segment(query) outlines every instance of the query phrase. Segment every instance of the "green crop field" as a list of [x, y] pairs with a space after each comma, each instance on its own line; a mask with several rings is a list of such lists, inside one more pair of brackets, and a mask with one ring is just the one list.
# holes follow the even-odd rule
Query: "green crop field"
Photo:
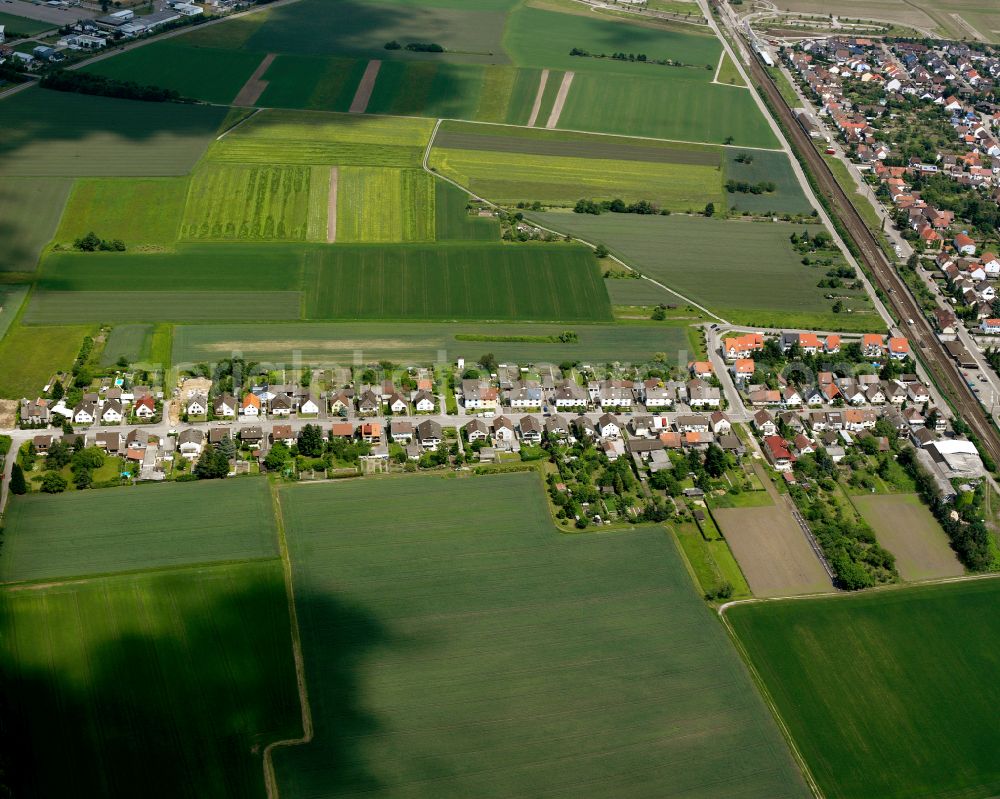
[[10, 284], [1, 284], [0, 289], [0, 339], [1, 341], [12, 324], [25, 300], [30, 287], [26, 285]]
[[[793, 224], [716, 219], [694, 216], [646, 217], [629, 214], [604, 214], [599, 216], [553, 212], [529, 214], [550, 228], [606, 244], [612, 251], [650, 276], [730, 320], [744, 324], [764, 326], [815, 327], [819, 329], [867, 330], [881, 325], [862, 290], [837, 289], [837, 293], [849, 296], [845, 303], [854, 313], [833, 314], [831, 310], [833, 302], [823, 296], [831, 290], [816, 287], [828, 268], [804, 265], [789, 241], [791, 232], [801, 232], [802, 227]], [[831, 254], [837, 264], [843, 263], [841, 256]]]
[[683, 80], [659, 80], [654, 77], [640, 76], [624, 79], [620, 76], [590, 73], [576, 75], [558, 124], [563, 128], [721, 144], [776, 148], [778, 143], [747, 89]]
[[[700, 84], [699, 89], [712, 80], [722, 49], [718, 40], [711, 33], [685, 32], [654, 24], [637, 24], [628, 20], [589, 13], [583, 8], [580, 13], [562, 13], [525, 4], [511, 12], [504, 42], [514, 62], [520, 66], [552, 68], [577, 72], [596, 72], [608, 75], [614, 73], [625, 76], [621, 86], [628, 94], [631, 77], [650, 76], [671, 86], [684, 80]], [[614, 60], [610, 56], [613, 52], [644, 53], [651, 60], [670, 59], [684, 66], [669, 66]], [[579, 57], [568, 55], [573, 48], [609, 56], [605, 58]]]
[[[563, 536], [553, 527], [536, 474], [455, 480], [433, 477], [288, 488], [281, 493], [315, 734], [310, 744], [274, 752], [275, 769], [282, 797], [365, 794], [372, 797], [565, 796], [586, 797], [674, 795], [700, 799], [804, 797], [808, 795], [782, 739], [720, 627], [697, 596], [674, 543], [662, 527], [619, 534]], [[336, 604], [323, 607], [316, 597], [336, 597]]]
[[297, 291], [244, 291], [235, 289], [227, 291], [196, 290], [182, 291], [34, 291], [24, 316], [24, 323], [30, 325], [53, 325], [91, 322], [100, 323], [163, 321], [187, 322], [241, 320], [277, 321], [301, 319], [301, 293]]
[[119, 325], [114, 327], [108, 336], [101, 358], [101, 365], [108, 366], [115, 364], [120, 358], [124, 357], [131, 363], [149, 360], [152, 342], [153, 324], [134, 324], [132, 325]]
[[38, 396], [49, 379], [59, 370], [68, 370], [72, 365], [85, 335], [94, 333], [93, 328], [85, 326], [33, 328], [18, 324], [10, 328], [0, 343], [0, 398], [13, 399]]
[[373, 242], [408, 242], [433, 241], [435, 237], [435, 195], [434, 178], [421, 170], [374, 167], [340, 167], [337, 194], [337, 243]]
[[494, 218], [482, 218], [468, 215], [467, 207], [470, 195], [460, 189], [442, 180], [437, 180], [435, 184], [435, 229], [438, 240], [495, 241], [499, 240], [500, 234], [499, 221]]
[[[453, 3], [443, 7], [439, 4], [384, 2], [380, 0], [355, 0], [339, 3], [336, 14], [326, 13], [329, 7], [324, 0], [304, 0], [296, 3], [269, 10], [265, 19], [246, 39], [242, 47], [258, 52], [292, 53], [302, 55], [349, 54], [381, 59], [438, 59], [492, 63], [507, 61], [500, 39], [504, 29], [506, 4], [485, 6]], [[382, 45], [395, 39], [404, 45], [411, 42], [437, 42], [450, 52], [442, 54], [413, 53], [405, 50], [387, 51]]]
[[425, 147], [434, 125], [432, 120], [397, 117], [393, 118], [330, 113], [263, 110], [213, 144], [207, 157], [212, 160], [242, 163], [383, 166], [419, 168]]
[[144, 47], [137, 48], [86, 67], [86, 71], [119, 80], [124, 80], [176, 90], [184, 97], [222, 104], [230, 104], [262, 60], [258, 53], [236, 50], [190, 46], [183, 37], [166, 41], [158, 41]]
[[57, 25], [4, 12], [0, 12], [0, 24], [5, 26], [8, 39], [11, 42], [13, 34], [32, 35], [54, 29]]
[[430, 164], [443, 174], [464, 185], [478, 195], [500, 203], [510, 203], [523, 200], [553, 205], [572, 205], [581, 198], [605, 200], [620, 198], [627, 202], [645, 199], [672, 210], [693, 210], [703, 208], [707, 202], [722, 202], [721, 171], [718, 166], [699, 166], [590, 158], [581, 158], [476, 150], [453, 150], [434, 147]]
[[7, 511], [3, 557], [0, 561], [0, 582], [41, 580], [192, 564], [270, 557], [277, 555], [276, 535], [267, 481], [260, 479], [242, 479], [72, 492], [54, 496], [34, 494], [14, 498]]
[[50, 91], [32, 88], [4, 100], [0, 105], [0, 129], [6, 133], [0, 140], [0, 179], [15, 176], [166, 176], [187, 174], [208, 145], [228, 111], [222, 107], [141, 102]]
[[605, 283], [613, 306], [654, 306], [660, 304], [678, 304], [680, 301], [678, 297], [648, 281], [626, 278], [622, 279], [606, 279]]
[[1000, 627], [995, 609], [1000, 596], [1000, 581], [989, 580], [910, 588], [842, 597], [738, 606], [728, 610], [728, 618], [825, 796], [831, 799], [902, 799], [906, 797], [985, 797], [1000, 794], [1000, 763], [995, 756], [1000, 740], [995, 710], [1000, 698], [996, 677], [1000, 659], [995, 643]]
[[3, 178], [0, 182], [0, 238], [3, 242], [0, 252], [0, 271], [31, 271], [35, 269], [42, 249], [52, 238], [57, 226], [72, 185], [71, 180], [56, 178]]
[[[387, 359], [399, 362], [427, 363], [441, 358], [443, 363], [461, 356], [471, 361], [489, 350], [499, 359], [527, 363], [559, 363], [569, 359], [593, 364], [614, 361], [648, 362], [658, 352], [665, 353], [670, 362], [684, 368], [692, 358], [685, 327], [660, 324], [584, 325], [499, 324], [345, 322], [341, 323], [305, 323], [177, 326], [174, 330], [172, 361], [175, 365], [217, 361], [239, 351], [249, 360], [290, 363], [294, 354], [304, 362], [328, 365], [331, 361], [349, 364], [359, 352], [364, 363]], [[578, 334], [578, 343], [492, 342], [460, 341], [457, 335], [518, 336], [557, 336], [569, 328]]]
[[182, 238], [198, 240], [262, 240], [305, 241], [308, 237], [311, 166], [245, 166], [205, 163], [194, 172], [188, 194], [181, 231]]
[[152, 248], [172, 247], [177, 239], [188, 183], [187, 178], [89, 178], [76, 180], [54, 240], [62, 245], [72, 245], [74, 240], [93, 232], [103, 239], [122, 239], [130, 250]]
[[[371, 113], [472, 119], [477, 118], [481, 98], [485, 97], [485, 68], [479, 65], [445, 63], [388, 61], [382, 64], [367, 110]], [[506, 97], [490, 98], [506, 107]]]
[[307, 261], [304, 288], [307, 298], [307, 319], [468, 319], [524, 321], [598, 321], [611, 319], [610, 305], [592, 253], [586, 248], [567, 245], [454, 245], [443, 246], [407, 245], [393, 247], [347, 246], [313, 251]]
[[740, 86], [746, 87], [746, 83], [728, 54], [722, 55], [722, 61], [716, 77], [717, 82], [729, 85]]
[[727, 194], [727, 205], [739, 212], [748, 211], [759, 214], [775, 213], [808, 214], [813, 210], [793, 172], [789, 156], [782, 152], [752, 151], [735, 148], [726, 148], [725, 179], [755, 184], [765, 181], [775, 183], [775, 191], [759, 194], [734, 192]]
[[[9, 757], [4, 780], [20, 796], [140, 796], [162, 799], [182, 797], [266, 797], [260, 754], [266, 744], [302, 734], [282, 569], [277, 559], [257, 563], [112, 577], [30, 590], [0, 591], [0, 662], [4, 675], [2, 691]], [[103, 525], [141, 530], [148, 516], [138, 507], [132, 517], [103, 516]]]
[[321, 111], [347, 112], [367, 63], [364, 59], [332, 58], [320, 58], [307, 56], [279, 55], [271, 64], [263, 78], [268, 84], [259, 101], [259, 105], [267, 107], [306, 109]]
[[[514, 83], [511, 90], [506, 117], [502, 121], [517, 125], [526, 125], [529, 121], [540, 80], [541, 69], [518, 68], [516, 72]], [[485, 119], [482, 121], [495, 121]]]
[[227, 243], [223, 244], [179, 244], [173, 252], [135, 253], [77, 253], [61, 252], [48, 254], [42, 265], [37, 287], [49, 291], [195, 291], [202, 290], [255, 291], [293, 291], [299, 289], [303, 254], [309, 248], [300, 245]]
[[445, 121], [439, 129], [433, 145], [437, 148], [554, 156], [719, 167], [725, 151], [718, 146], [663, 141], [622, 136], [598, 135], [590, 133], [553, 129], [518, 127], [513, 125], [492, 125], [459, 121]]

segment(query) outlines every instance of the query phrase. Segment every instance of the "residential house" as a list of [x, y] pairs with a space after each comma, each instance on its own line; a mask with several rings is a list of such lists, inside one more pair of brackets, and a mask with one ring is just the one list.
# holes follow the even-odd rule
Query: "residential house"
[[588, 397], [586, 391], [574, 381], [566, 380], [556, 388], [553, 394], [553, 402], [557, 409], [572, 409], [585, 407], [588, 403]]
[[543, 429], [541, 421], [535, 416], [528, 415], [522, 417], [520, 421], [520, 431], [522, 441], [531, 444], [540, 444], [542, 439]]
[[82, 401], [74, 406], [72, 420], [74, 424], [93, 424], [97, 418], [98, 408], [95, 402]]
[[[651, 410], [655, 409], [668, 408], [673, 404], [673, 400], [667, 387], [654, 380], [646, 382], [643, 388], [643, 403], [647, 409]], [[654, 385], [648, 385], [650, 382]]]
[[676, 417], [674, 424], [680, 433], [697, 432], [709, 433], [710, 427], [710, 421], [709, 417], [698, 414], [681, 414]]
[[387, 400], [387, 404], [389, 412], [395, 415], [402, 415], [407, 413], [408, 409], [408, 405], [404, 397], [397, 393], [393, 393]]
[[413, 398], [414, 409], [418, 413], [431, 413], [437, 410], [437, 402], [433, 394], [427, 390], [418, 390]]
[[318, 416], [321, 411], [322, 405], [322, 398], [312, 393], [306, 393], [300, 400], [298, 411], [301, 416]]
[[710, 423], [712, 432], [719, 436], [729, 434], [732, 430], [732, 425], [728, 416], [723, 411], [714, 411], [710, 417]]
[[218, 418], [235, 418], [237, 411], [237, 399], [230, 393], [226, 392], [216, 396], [213, 402], [213, 409], [214, 415]]
[[177, 448], [180, 454], [187, 459], [193, 460], [199, 457], [204, 447], [205, 436], [201, 430], [193, 428], [189, 428], [181, 431], [177, 438]]
[[330, 400], [330, 410], [335, 415], [345, 415], [353, 406], [353, 401], [351, 395], [347, 392], [342, 390], [335, 393]]
[[409, 443], [414, 438], [414, 429], [413, 424], [407, 421], [393, 420], [390, 426], [390, 435], [393, 442], [401, 444]]
[[622, 427], [616, 417], [608, 413], [604, 413], [599, 419], [597, 425], [598, 432], [601, 438], [619, 438], [621, 435]]
[[187, 399], [184, 408], [185, 413], [189, 416], [200, 417], [207, 416], [208, 410], [208, 398], [206, 394], [200, 393], [193, 393]]
[[43, 398], [39, 398], [34, 401], [26, 399], [22, 399], [20, 406], [20, 420], [23, 425], [39, 425], [48, 424], [50, 419], [51, 414], [48, 400]]
[[688, 404], [693, 408], [704, 408], [706, 407], [717, 408], [721, 405], [721, 394], [719, 389], [697, 378], [689, 381], [686, 385]]
[[382, 424], [377, 421], [370, 421], [361, 423], [359, 430], [359, 434], [361, 439], [365, 442], [371, 444], [377, 444], [381, 443], [382, 437]]
[[254, 418], [261, 416], [262, 406], [261, 398], [249, 391], [244, 396], [240, 406], [240, 414], [247, 418]]
[[125, 449], [125, 436], [120, 432], [100, 432], [95, 435], [94, 445], [98, 447], [110, 455], [117, 455]]
[[485, 441], [489, 439], [490, 435], [490, 428], [486, 423], [479, 419], [472, 419], [464, 427], [468, 441], [471, 443], [478, 441]]
[[493, 438], [497, 448], [502, 449], [510, 449], [516, 441], [516, 434], [514, 425], [508, 417], [501, 415], [494, 420], [492, 425], [493, 431]]
[[861, 347], [863, 355], [867, 358], [873, 359], [882, 357], [885, 349], [884, 341], [885, 337], [878, 334], [864, 334], [862, 338]]
[[217, 447], [223, 443], [223, 442], [232, 440], [232, 436], [229, 428], [221, 427], [213, 427], [208, 430], [208, 443], [213, 446]]
[[272, 443], [282, 442], [289, 447], [293, 446], [297, 441], [297, 437], [290, 424], [275, 424], [272, 429], [271, 436]]
[[554, 414], [545, 421], [545, 432], [550, 438], [557, 439], [561, 439], [566, 438], [569, 434], [569, 425], [565, 417], [558, 414]]
[[777, 430], [777, 426], [771, 413], [766, 410], [760, 410], [753, 416], [753, 427], [764, 436], [772, 436], [776, 434]]
[[891, 337], [888, 342], [890, 358], [897, 360], [903, 360], [910, 356], [910, 352], [909, 343], [907, 339], [902, 337]]
[[331, 426], [331, 431], [330, 435], [332, 439], [352, 439], [355, 434], [354, 424], [350, 422], [334, 422]]
[[573, 420], [572, 426], [578, 438], [594, 438], [597, 434], [597, 428], [586, 416], [580, 415]]
[[508, 396], [509, 404], [512, 409], [537, 409], [542, 407], [542, 390], [540, 384], [536, 381], [517, 382], [509, 391]]
[[360, 396], [358, 402], [358, 410], [361, 415], [376, 415], [381, 409], [381, 398], [370, 389], [366, 389]]
[[963, 232], [955, 236], [953, 240], [953, 244], [955, 248], [961, 255], [974, 256], [977, 248], [975, 241]]
[[752, 359], [736, 359], [731, 367], [731, 371], [737, 384], [741, 384], [750, 380], [753, 376], [755, 372], [755, 361]]
[[769, 435], [764, 437], [764, 452], [770, 462], [777, 471], [782, 472], [791, 470], [796, 459], [789, 449], [787, 442], [778, 435]]
[[291, 415], [294, 403], [293, 399], [284, 393], [277, 393], [269, 400], [269, 411], [272, 416], [279, 417], [287, 417]]
[[258, 447], [263, 440], [263, 432], [261, 427], [256, 425], [242, 427], [239, 431], [239, 437], [241, 442], [246, 445], [253, 447]]
[[102, 423], [107, 424], [120, 424], [123, 420], [125, 412], [124, 408], [120, 400], [107, 400], [100, 409], [100, 418]]

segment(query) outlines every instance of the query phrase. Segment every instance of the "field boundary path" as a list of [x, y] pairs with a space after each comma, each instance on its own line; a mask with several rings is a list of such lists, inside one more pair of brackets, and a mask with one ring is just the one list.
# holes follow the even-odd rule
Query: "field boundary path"
[[719, 80], [718, 80], [721, 69], [727, 56], [725, 49], [724, 48], [721, 54], [714, 74], [711, 83], [714, 84], [719, 84]]
[[273, 53], [268, 53], [263, 59], [233, 100], [233, 106], [250, 107], [254, 106], [268, 86], [268, 81], [261, 79], [277, 56]]
[[274, 484], [270, 484], [270, 490], [277, 531], [280, 558], [284, 575], [292, 641], [292, 649], [302, 716], [303, 735], [298, 738], [281, 740], [272, 742], [265, 747], [262, 758], [267, 795], [269, 799], [278, 799], [279, 789], [273, 765], [272, 755], [275, 748], [296, 746], [310, 743], [314, 736], [314, 728], [305, 675], [304, 659], [294, 596], [293, 574], [282, 513], [279, 488]]
[[575, 75], [574, 71], [567, 71], [564, 75], [545, 128], [551, 129], [556, 128], [564, 106]]
[[532, 109], [527, 125], [529, 127], [535, 127], [538, 118], [544, 93], [549, 75], [549, 69], [543, 69], [541, 73], [539, 84]]
[[369, 103], [382, 62], [377, 59], [371, 59], [367, 65], [364, 73], [360, 81], [349, 109], [350, 113], [360, 114], [365, 112]]
[[332, 166], [330, 176], [327, 224], [327, 243], [334, 243], [336, 240], [337, 224], [337, 207], [338, 185], [339, 175], [337, 166]]

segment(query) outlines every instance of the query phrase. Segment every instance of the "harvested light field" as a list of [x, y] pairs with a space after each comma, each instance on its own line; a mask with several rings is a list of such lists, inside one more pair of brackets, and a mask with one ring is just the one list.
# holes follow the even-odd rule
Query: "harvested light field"
[[[765, 181], [775, 183], [775, 191], [756, 195], [749, 193], [727, 193], [727, 205], [739, 212], [748, 211], [758, 214], [810, 214], [813, 209], [796, 178], [788, 155], [782, 152], [771, 152], [756, 150], [750, 151], [726, 147], [725, 180], [734, 180], [754, 184]], [[751, 159], [750, 163], [736, 161], [740, 158]]]
[[295, 320], [301, 318], [301, 293], [297, 291], [85, 291], [62, 292], [35, 290], [24, 315], [24, 323], [30, 325], [44, 325], [162, 321], [195, 322], [242, 321], [246, 320], [275, 321]]
[[421, 170], [368, 167], [340, 167], [338, 173], [337, 216], [337, 243], [379, 242], [408, 242], [433, 241], [435, 237], [435, 195], [434, 178]]
[[946, 535], [929, 511], [914, 494], [854, 496], [851, 500], [861, 512], [863, 517], [872, 527], [880, 544], [895, 556], [897, 569], [904, 580], [913, 581], [958, 576], [965, 572], [950, 545]]
[[267, 480], [247, 478], [239, 479], [74, 492], [57, 495], [32, 494], [13, 498], [7, 512], [3, 557], [0, 561], [0, 582], [41, 580], [192, 564], [271, 557], [277, 555], [276, 536]]
[[[0, 342], [0, 399], [20, 399], [27, 396], [37, 396], [52, 375], [59, 370], [68, 370], [72, 365], [85, 335], [94, 333], [93, 327], [58, 327], [30, 328], [18, 324], [9, 329], [6, 336]], [[2, 562], [7, 560], [6, 544]]]
[[76, 181], [55, 237], [55, 242], [71, 246], [74, 240], [92, 231], [102, 239], [122, 239], [130, 250], [152, 247], [172, 247], [177, 240], [188, 184], [187, 178], [85, 178]]
[[435, 228], [437, 240], [498, 241], [500, 237], [499, 221], [494, 218], [483, 218], [469, 215], [467, 208], [470, 196], [464, 191], [442, 180], [436, 180], [435, 185]]
[[256, 240], [305, 241], [308, 237], [310, 190], [312, 166], [246, 166], [206, 163], [196, 170], [191, 180], [181, 231], [182, 238], [193, 240]]
[[[4, 672], [3, 693], [10, 762], [4, 774], [10, 787], [21, 797], [104, 796], [174, 799], [181, 797], [266, 797], [261, 764], [261, 748], [270, 742], [302, 734], [284, 586], [280, 562], [271, 560], [258, 563], [119, 576], [30, 590], [0, 591], [0, 664]], [[102, 527], [111, 524], [138, 530], [148, 519], [139, 507], [131, 517], [104, 516]]]
[[691, 360], [685, 327], [659, 325], [581, 325], [573, 328], [580, 339], [574, 344], [525, 342], [459, 341], [455, 335], [510, 336], [555, 336], [567, 329], [567, 325], [345, 322], [341, 323], [310, 323], [177, 326], [173, 334], [173, 364], [218, 361], [240, 351], [249, 360], [290, 363], [294, 356], [313, 364], [353, 363], [356, 353], [362, 362], [372, 362], [382, 359], [412, 363], [447, 362], [461, 355], [470, 361], [486, 351], [492, 351], [498, 359], [529, 363], [559, 363], [567, 359], [593, 363], [613, 361], [649, 362], [656, 352], [663, 352], [682, 369]]
[[[561, 535], [553, 527], [536, 474], [458, 480], [424, 477], [391, 481], [356, 481], [282, 489], [281, 501], [294, 571], [294, 590], [316, 735], [308, 745], [274, 751], [275, 768], [282, 797], [356, 795], [376, 797], [651, 796], [775, 799], [808, 795], [781, 737], [724, 634], [695, 593], [675, 545], [665, 530], [653, 527], [621, 534]], [[478, 518], [473, 531], [464, 512], [442, 512], [442, 508], [466, 509]]]
[[833, 590], [832, 583], [804, 535], [785, 506], [775, 505], [768, 507], [734, 508], [716, 508], [713, 513], [755, 596], [766, 597], [816, 593]]
[[16, 176], [166, 176], [187, 174], [213, 138], [228, 110], [222, 107], [141, 102], [50, 91], [33, 88], [4, 100], [0, 105], [0, 130], [5, 131], [0, 143], [0, 179]]
[[261, 61], [260, 54], [245, 51], [191, 46], [183, 36], [175, 39], [157, 42], [119, 54], [86, 67], [85, 71], [111, 78], [176, 90], [184, 97], [227, 105], [231, 103]]
[[149, 324], [116, 325], [109, 334], [101, 356], [101, 364], [105, 366], [114, 365], [122, 356], [132, 363], [148, 360], [152, 343], [153, 325]]
[[213, 145], [207, 156], [210, 160], [239, 163], [383, 166], [419, 168], [425, 147], [433, 128], [433, 120], [374, 117], [364, 115], [285, 111], [267, 109], [259, 112]]
[[903, 799], [907, 797], [985, 797], [1000, 794], [1000, 727], [996, 722], [996, 708], [1000, 702], [1000, 654], [996, 645], [1000, 624], [996, 609], [1000, 596], [1000, 580], [988, 580], [905, 588], [830, 598], [744, 605], [731, 608], [726, 614], [825, 796], [831, 799]]
[[36, 267], [41, 251], [52, 238], [57, 226], [72, 185], [71, 180], [59, 178], [2, 178], [0, 182], [0, 239], [4, 243], [0, 250], [0, 271], [33, 271]]
[[516, 321], [610, 321], [610, 304], [591, 250], [572, 245], [520, 245], [455, 244], [446, 246], [402, 245], [393, 247], [343, 246], [310, 252], [303, 284], [307, 299], [307, 319], [421, 319], [425, 320], [470, 319]]
[[[851, 298], [846, 304], [854, 313], [832, 314], [833, 301], [824, 297], [830, 290], [817, 287], [827, 268], [804, 266], [788, 239], [792, 232], [802, 232], [803, 226], [784, 223], [757, 222], [688, 216], [652, 217], [627, 214], [592, 215], [554, 212], [529, 214], [548, 227], [607, 245], [612, 251], [647, 274], [732, 321], [767, 327], [811, 327], [818, 329], [866, 330], [878, 322], [863, 291], [837, 290]], [[843, 263], [839, 254], [831, 253], [835, 263]]]
[[645, 199], [671, 210], [687, 211], [704, 208], [707, 202], [723, 202], [722, 175], [718, 165], [710, 166], [572, 157], [477, 150], [446, 149], [434, 147], [430, 164], [443, 174], [462, 184], [478, 195], [499, 203], [538, 201], [548, 205], [572, 205], [581, 198], [604, 200], [622, 198], [626, 203]]

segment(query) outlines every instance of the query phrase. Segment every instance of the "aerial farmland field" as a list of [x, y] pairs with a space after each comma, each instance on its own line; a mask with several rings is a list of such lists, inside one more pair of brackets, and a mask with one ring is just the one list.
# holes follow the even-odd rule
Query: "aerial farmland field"
[[128, 80], [175, 90], [182, 96], [222, 104], [230, 104], [262, 59], [257, 53], [237, 50], [188, 46], [184, 37], [165, 41], [160, 41], [99, 62], [87, 67], [85, 71], [119, 80]]
[[334, 57], [324, 58], [283, 54], [277, 56], [263, 77], [268, 84], [257, 104], [266, 107], [293, 108], [328, 111], [347, 112], [366, 65], [366, 60]]
[[739, 212], [748, 211], [758, 214], [776, 213], [809, 214], [813, 209], [796, 178], [788, 155], [782, 152], [771, 152], [759, 150], [748, 151], [737, 148], [726, 148], [725, 179], [752, 184], [767, 181], [775, 184], [775, 191], [758, 194], [735, 192], [728, 193], [728, 205]]
[[114, 327], [108, 336], [101, 358], [101, 364], [107, 366], [115, 364], [122, 356], [130, 363], [135, 363], [147, 361], [150, 355], [152, 341], [153, 325], [149, 324], [134, 324], [132, 325], [119, 325]]
[[435, 184], [435, 230], [438, 240], [498, 241], [500, 236], [499, 222], [494, 218], [471, 216], [468, 212], [469, 195], [464, 191], [444, 181], [438, 180]]
[[167, 176], [187, 174], [210, 142], [226, 115], [226, 109], [220, 107], [141, 102], [58, 92], [32, 88], [0, 102], [0, 128], [6, 132], [0, 141], [0, 177], [21, 176]]
[[[295, 356], [310, 364], [351, 363], [357, 356], [373, 360], [384, 359], [416, 363], [436, 362], [443, 354], [444, 361], [460, 356], [471, 359], [491, 350], [500, 359], [520, 362], [557, 364], [566, 360], [601, 363], [613, 360], [647, 362], [662, 351], [671, 361], [685, 366], [692, 358], [685, 327], [657, 324], [600, 325], [488, 324], [377, 322], [327, 322], [262, 325], [181, 325], [174, 328], [173, 364], [192, 364], [222, 360], [237, 350], [250, 360], [290, 363]], [[494, 341], [490, 337], [533, 336], [557, 336], [568, 328], [577, 333], [579, 342], [567, 344], [555, 342]], [[463, 341], [456, 336], [473, 337]]]
[[988, 580], [903, 588], [848, 596], [735, 606], [726, 615], [824, 795], [832, 799], [902, 799], [906, 797], [987, 797], [1000, 793], [1000, 766], [995, 755], [1000, 739], [995, 716], [1000, 690], [994, 677], [1000, 663], [995, 641], [1000, 625], [994, 610], [1000, 594], [1000, 581]]
[[435, 237], [435, 192], [434, 179], [421, 170], [374, 167], [341, 167], [338, 172], [337, 207], [337, 241], [343, 243], [374, 242], [406, 242], [433, 241]]
[[[285, 591], [280, 563], [274, 559], [252, 563], [126, 575], [0, 592], [0, 662], [4, 675], [2, 691], [10, 760], [4, 776], [19, 797], [71, 796], [224, 797], [266, 798], [260, 752], [270, 742], [302, 734]], [[149, 517], [138, 507], [132, 517], [104, 516], [103, 527], [116, 517], [119, 524], [137, 531]]]
[[121, 239], [130, 250], [172, 248], [177, 239], [188, 185], [188, 178], [82, 178], [75, 182], [55, 237], [56, 243], [69, 246], [77, 239], [93, 232], [103, 239]]
[[195, 170], [188, 192], [180, 237], [195, 240], [256, 240], [305, 241], [308, 237], [312, 168], [308, 166], [241, 166], [208, 162]]
[[307, 319], [470, 319], [516, 321], [610, 321], [610, 304], [592, 252], [584, 247], [561, 245], [455, 244], [446, 245], [343, 246], [310, 252], [303, 284], [307, 299]]
[[23, 326], [19, 323], [9, 328], [0, 343], [0, 398], [19, 399], [38, 392], [56, 372], [67, 367], [76, 356], [85, 335], [94, 333], [94, 329], [88, 326], [31, 328]]
[[[361, 791], [372, 797], [496, 797], [520, 795], [742, 797], [774, 799], [808, 795], [784, 743], [722, 631], [695, 593], [676, 546], [664, 528], [652, 527], [625, 533], [565, 535], [554, 529], [536, 474], [455, 480], [430, 477], [286, 488], [281, 494], [315, 735], [310, 744], [274, 751], [274, 764], [281, 796], [352, 795]], [[472, 510], [478, 519], [473, 531], [466, 515], [447, 508]]]
[[0, 12], [0, 25], [5, 25], [7, 37], [12, 39], [13, 34], [33, 35], [39, 33], [49, 30], [55, 27], [53, 24], [17, 15]]
[[72, 181], [60, 178], [4, 178], [0, 183], [0, 236], [5, 244], [0, 249], [0, 271], [33, 271], [36, 267], [40, 253], [53, 236], [72, 186]]
[[[646, 274], [732, 321], [766, 327], [814, 327], [818, 329], [864, 330], [881, 325], [863, 291], [840, 291], [851, 298], [845, 303], [854, 313], [833, 314], [831, 310], [833, 303], [817, 285], [827, 269], [802, 265], [800, 254], [790, 245], [789, 236], [803, 227], [794, 224], [716, 219], [677, 215], [658, 217], [610, 213], [599, 215], [551, 212], [529, 214], [550, 228], [604, 244]], [[831, 255], [839, 263], [840, 255]]]
[[[259, 479], [247, 479], [72, 492], [55, 496], [35, 493], [13, 499], [7, 514], [3, 557], [0, 561], [0, 583], [48, 579], [194, 564], [274, 557], [278, 551], [267, 481]], [[117, 524], [108, 523], [109, 518], [123, 520]], [[141, 524], [127, 521], [142, 518]]]

